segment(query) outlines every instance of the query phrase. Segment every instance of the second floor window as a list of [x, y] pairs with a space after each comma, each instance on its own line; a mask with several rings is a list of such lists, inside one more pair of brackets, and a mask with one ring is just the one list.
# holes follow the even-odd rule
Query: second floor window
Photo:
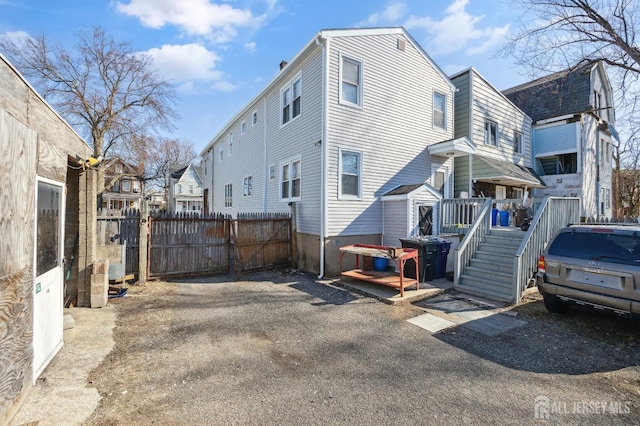
[[340, 177], [340, 196], [347, 198], [360, 198], [361, 188], [360, 184], [361, 182], [361, 153], [348, 151], [340, 151], [340, 168], [341, 172]]
[[182, 192], [182, 184], [178, 184], [176, 185], [177, 187], [177, 194], [181, 194]]
[[362, 66], [361, 62], [348, 58], [342, 56], [340, 74], [341, 85], [340, 86], [340, 102], [353, 105], [360, 107], [362, 106]]
[[446, 95], [440, 93], [434, 92], [434, 96], [433, 113], [433, 126], [439, 128], [446, 129]]
[[123, 180], [122, 181], [122, 192], [131, 192], [131, 181], [127, 179]]
[[498, 127], [497, 123], [490, 121], [485, 121], [484, 138], [484, 143], [487, 145], [497, 146], [498, 136]]
[[297, 77], [282, 90], [281, 93], [281, 104], [282, 118], [281, 123], [284, 125], [301, 114], [301, 77]]
[[233, 153], [233, 149], [234, 137], [233, 133], [229, 133], [229, 155], [230, 157]]
[[522, 154], [523, 152], [523, 134], [519, 132], [514, 132], [514, 138], [513, 145], [514, 153], [518, 154]]

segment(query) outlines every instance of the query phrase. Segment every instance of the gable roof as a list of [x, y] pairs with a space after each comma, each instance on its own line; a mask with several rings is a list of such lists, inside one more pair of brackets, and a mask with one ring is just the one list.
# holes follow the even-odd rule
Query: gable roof
[[362, 36], [370, 36], [390, 34], [404, 35], [407, 39], [443, 79], [449, 84], [453, 91], [457, 90], [446, 74], [407, 31], [402, 27], [378, 27], [375, 28], [324, 29], [315, 34], [311, 39], [294, 57], [290, 62], [283, 66], [271, 81], [233, 117], [220, 130], [209, 142], [201, 152], [201, 157], [214, 146], [221, 137], [227, 133], [232, 125], [244, 115], [248, 114], [251, 110], [255, 109], [257, 102], [261, 99], [269, 95], [275, 88], [289, 79], [291, 75], [288, 71], [299, 65], [315, 51], [320, 48], [326, 40], [333, 37]]
[[425, 191], [433, 197], [439, 200], [443, 198], [439, 191], [438, 191], [430, 185], [426, 183], [417, 183], [415, 184], [411, 184], [401, 185], [385, 193], [381, 197], [383, 201], [400, 200], [406, 200], [415, 197]]
[[583, 113], [592, 109], [590, 104], [591, 90], [591, 72], [599, 63], [586, 63], [525, 83], [503, 91], [503, 94], [522, 110], [531, 117], [534, 122], [550, 118], [573, 114]]
[[188, 165], [181, 168], [179, 169], [172, 172], [171, 171], [170, 177], [173, 179], [180, 179], [189, 166], [190, 165]]

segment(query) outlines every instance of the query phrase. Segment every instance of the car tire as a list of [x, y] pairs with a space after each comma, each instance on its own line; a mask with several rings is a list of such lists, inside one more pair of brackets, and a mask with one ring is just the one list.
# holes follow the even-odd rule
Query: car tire
[[548, 295], [544, 294], [543, 297], [544, 304], [546, 308], [549, 312], [559, 314], [563, 314], [567, 312], [570, 306], [556, 297], [552, 295]]

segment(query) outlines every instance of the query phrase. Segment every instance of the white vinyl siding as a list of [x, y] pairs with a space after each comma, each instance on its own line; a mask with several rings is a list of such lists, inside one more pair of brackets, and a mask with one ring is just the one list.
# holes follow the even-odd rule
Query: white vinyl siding
[[[466, 136], [476, 145], [478, 155], [505, 161], [510, 161], [528, 167], [532, 167], [531, 130], [531, 119], [506, 98], [505, 96], [472, 68], [451, 78], [458, 90], [455, 94], [455, 138]], [[485, 125], [486, 121], [491, 121], [497, 124], [496, 144], [485, 144]], [[523, 137], [521, 154], [514, 151], [514, 132], [522, 133]], [[455, 175], [457, 189], [459, 177], [457, 169]], [[464, 191], [468, 191], [468, 182]]]
[[[328, 74], [329, 78], [327, 154], [327, 209], [328, 213], [327, 228], [328, 236], [382, 234], [383, 214], [381, 195], [401, 185], [424, 182], [429, 178], [432, 160], [426, 152], [427, 145], [453, 138], [453, 102], [447, 102], [445, 114], [446, 130], [434, 128], [430, 115], [433, 110], [433, 93], [438, 92], [453, 100], [453, 89], [449, 83], [410, 41], [397, 33], [362, 37], [332, 37]], [[360, 60], [365, 67], [362, 83], [365, 108], [344, 108], [338, 88], [342, 85], [340, 70], [344, 57]], [[340, 149], [363, 153], [360, 198], [344, 200], [340, 193]], [[399, 36], [405, 41], [405, 52], [397, 49]]]

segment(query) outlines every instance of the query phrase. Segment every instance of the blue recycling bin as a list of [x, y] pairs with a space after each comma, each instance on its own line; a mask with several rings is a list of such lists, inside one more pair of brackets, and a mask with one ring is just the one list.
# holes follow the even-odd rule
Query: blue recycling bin
[[509, 223], [510, 215], [508, 211], [501, 211], [499, 212], [500, 222], [500, 226], [509, 226]]
[[435, 263], [434, 270], [434, 279], [445, 278], [446, 274], [447, 257], [451, 246], [451, 242], [443, 239], [438, 239], [436, 249]]
[[492, 211], [491, 222], [491, 226], [496, 226], [498, 222], [498, 218], [499, 210], [495, 208]]

